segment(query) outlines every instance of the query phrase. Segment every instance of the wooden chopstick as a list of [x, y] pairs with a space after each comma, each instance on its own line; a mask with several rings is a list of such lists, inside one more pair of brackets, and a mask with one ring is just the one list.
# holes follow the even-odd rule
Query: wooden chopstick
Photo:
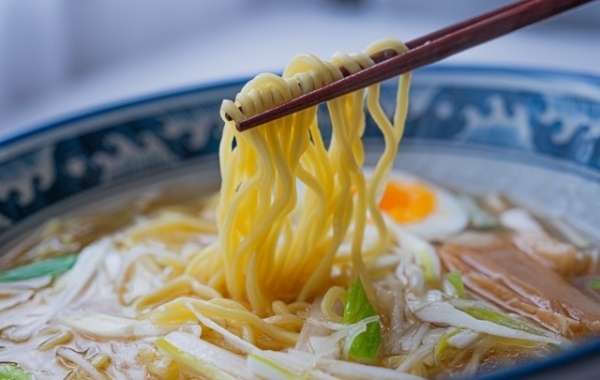
[[407, 43], [408, 51], [397, 56], [394, 51], [384, 51], [372, 56], [376, 64], [325, 86], [240, 121], [235, 125], [239, 131], [243, 131], [349, 93], [443, 59], [472, 47], [584, 4], [594, 0], [523, 0], [439, 30]]

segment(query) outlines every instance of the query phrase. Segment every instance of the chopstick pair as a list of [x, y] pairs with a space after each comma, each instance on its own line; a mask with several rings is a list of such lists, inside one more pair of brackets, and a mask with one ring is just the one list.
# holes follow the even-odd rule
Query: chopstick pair
[[390, 50], [383, 51], [371, 56], [376, 64], [327, 85], [235, 123], [238, 131], [243, 131], [349, 93], [443, 59], [480, 44], [589, 2], [594, 0], [524, 0], [497, 9], [473, 18], [439, 30], [406, 43], [409, 50], [399, 55]]

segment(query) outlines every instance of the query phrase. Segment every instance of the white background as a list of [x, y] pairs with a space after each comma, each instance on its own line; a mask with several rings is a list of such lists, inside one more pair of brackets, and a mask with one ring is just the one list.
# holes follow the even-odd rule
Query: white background
[[[0, 138], [56, 119], [127, 100], [184, 87], [253, 75], [262, 71], [280, 71], [291, 58], [298, 53], [309, 52], [326, 59], [336, 50], [350, 52], [359, 51], [374, 40], [385, 37], [396, 37], [406, 41], [511, 1], [503, 0], [211, 0], [0, 0]], [[445, 62], [559, 69], [600, 75], [600, 1], [570, 13], [519, 31], [451, 58]]]

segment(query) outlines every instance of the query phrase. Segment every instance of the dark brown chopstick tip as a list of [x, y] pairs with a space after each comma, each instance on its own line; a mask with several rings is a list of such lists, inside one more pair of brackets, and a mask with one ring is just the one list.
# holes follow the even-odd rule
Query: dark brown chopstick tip
[[[275, 113], [279, 107], [285, 108], [284, 103], [267, 110], [266, 110], [259, 114], [251, 116], [236, 122], [236, 129], [241, 132], [259, 126], [279, 117], [267, 118], [265, 119], [263, 116], [270, 113]], [[380, 63], [396, 56], [399, 54], [395, 49], [384, 49], [369, 56], [375, 64]], [[345, 66], [338, 66], [344, 78], [353, 75]], [[232, 120], [228, 114], [224, 114], [228, 121]], [[302, 88], [301, 83], [298, 83], [302, 94]], [[302, 97], [306, 97], [307, 93], [299, 96]], [[260, 124], [255, 123], [258, 118]]]
[[378, 52], [371, 56], [375, 64], [362, 70], [284, 103], [240, 121], [236, 125], [239, 131], [243, 131], [344, 95], [416, 69], [442, 60], [450, 56], [524, 27], [594, 0], [522, 0], [487, 13], [426, 35], [406, 43], [409, 50], [399, 55], [395, 50], [388, 49]]

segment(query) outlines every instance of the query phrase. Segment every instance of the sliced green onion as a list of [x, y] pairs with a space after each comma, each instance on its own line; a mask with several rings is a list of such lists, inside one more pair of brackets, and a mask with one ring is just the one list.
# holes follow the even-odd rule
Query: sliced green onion
[[536, 335], [542, 336], [543, 333], [529, 324], [495, 311], [487, 309], [471, 307], [460, 309], [464, 312], [477, 319], [487, 321], [510, 328], [527, 332]]
[[31, 374], [18, 366], [17, 364], [8, 362], [2, 362], [0, 365], [0, 379], [7, 380], [28, 380], [31, 378]]
[[466, 298], [466, 295], [463, 282], [461, 276], [461, 272], [459, 271], [451, 271], [453, 272], [449, 272], [444, 275], [445, 279], [454, 287], [456, 295], [460, 298]]
[[301, 375], [292, 372], [280, 365], [274, 361], [267, 358], [256, 353], [248, 355], [247, 360], [249, 366], [252, 371], [257, 374], [266, 379], [297, 379], [301, 378]]
[[[434, 261], [430, 252], [428, 249], [425, 248], [419, 251], [420, 257], [419, 255], [424, 271], [424, 276], [427, 281], [434, 281], [440, 277], [437, 270], [439, 267]], [[434, 252], [435, 255], [435, 251]]]
[[588, 282], [588, 287], [591, 289], [596, 290], [600, 290], [600, 280], [596, 279], [598, 280], [592, 280]]
[[487, 229], [498, 226], [498, 220], [493, 216], [488, 213], [479, 207], [472, 197], [464, 193], [458, 193], [458, 199], [462, 206], [464, 210], [468, 213], [471, 226], [476, 229]]
[[[501, 337], [539, 342], [544, 344], [553, 343], [560, 346], [567, 344], [567, 340], [561, 337], [550, 333], [546, 334], [533, 334], [529, 332], [501, 325], [497, 321], [483, 320], [478, 319], [464, 311], [468, 306], [458, 309], [449, 302], [427, 300], [423, 302], [416, 301], [408, 303], [409, 309], [419, 318], [423, 321], [438, 325], [445, 325], [473, 330], [473, 331]], [[529, 326], [532, 329], [537, 332], [533, 327]]]
[[[218, 380], [232, 380], [238, 378], [226, 372], [207, 362], [205, 357], [200, 357], [184, 350], [173, 343], [164, 338], [158, 338], [155, 342], [156, 346], [162, 353], [171, 358], [195, 374]], [[207, 351], [205, 356], [210, 355], [210, 351], [206, 350]], [[218, 356], [218, 352], [213, 356]]]
[[405, 228], [395, 225], [394, 229], [401, 243], [403, 249], [405, 249], [413, 255], [421, 268], [426, 281], [429, 282], [437, 282], [441, 276], [441, 266], [436, 251], [432, 244]]
[[25, 280], [49, 275], [56, 276], [70, 269], [75, 263], [77, 259], [77, 254], [70, 254], [68, 255], [46, 259], [12, 268], [0, 272], [0, 282], [8, 282]]
[[[356, 336], [353, 340], [347, 355], [350, 360], [363, 363], [370, 363], [374, 362], [377, 356], [382, 339], [380, 325], [378, 321], [374, 321], [367, 324], [365, 331]], [[346, 300], [344, 307], [344, 324], [355, 324], [367, 318], [377, 316], [375, 311], [368, 299], [359, 276], [347, 291]]]
[[435, 356], [439, 356], [440, 354], [444, 352], [451, 347], [449, 343], [448, 342], [449, 339], [459, 333], [463, 329], [452, 329], [452, 330], [446, 333], [439, 339], [434, 352]]

